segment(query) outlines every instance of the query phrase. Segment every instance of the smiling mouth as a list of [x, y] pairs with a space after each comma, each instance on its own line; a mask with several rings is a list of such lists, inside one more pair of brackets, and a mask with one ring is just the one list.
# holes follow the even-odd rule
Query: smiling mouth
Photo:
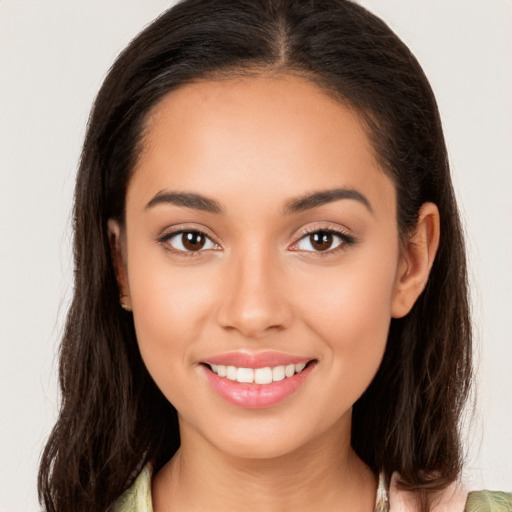
[[238, 383], [260, 385], [265, 385], [285, 380], [301, 373], [303, 370], [316, 362], [314, 359], [306, 363], [302, 362], [297, 364], [281, 365], [272, 367], [252, 368], [237, 367], [231, 365], [209, 364], [203, 363], [205, 367], [215, 374], [219, 376]]

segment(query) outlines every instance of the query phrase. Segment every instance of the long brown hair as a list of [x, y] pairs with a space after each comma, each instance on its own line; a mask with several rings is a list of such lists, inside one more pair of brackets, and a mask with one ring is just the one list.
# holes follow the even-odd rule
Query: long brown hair
[[395, 183], [398, 203], [397, 220], [400, 235], [406, 237], [414, 228], [420, 207], [426, 200], [437, 204], [441, 217], [441, 243], [426, 288], [407, 317], [392, 320], [385, 356], [375, 378], [353, 408], [352, 447], [375, 472], [384, 472], [388, 480], [393, 472], [399, 472], [402, 486], [417, 493], [427, 511], [429, 494], [455, 481], [461, 470], [459, 420], [471, 383], [471, 339], [464, 242], [452, 186], [440, 118], [432, 90], [415, 57], [384, 22], [356, 4], [346, 0], [184, 0], [160, 16], [126, 47], [111, 69], [97, 97], [89, 122], [76, 184], [74, 215], [75, 288], [60, 352], [60, 383], [62, 394], [61, 412], [43, 453], [39, 475], [39, 497], [48, 512], [104, 511], [133, 481], [144, 464], [151, 460], [157, 470], [174, 455], [180, 443], [176, 411], [152, 381], [140, 357], [131, 315], [121, 310], [107, 231], [108, 218], [123, 220], [126, 189], [141, 146], [145, 117], [158, 100], [178, 86], [213, 75], [274, 72], [300, 74], [355, 108], [363, 119], [383, 169]]

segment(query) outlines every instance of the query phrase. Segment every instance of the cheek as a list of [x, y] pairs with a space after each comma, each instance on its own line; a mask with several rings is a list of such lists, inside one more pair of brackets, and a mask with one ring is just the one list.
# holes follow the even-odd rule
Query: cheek
[[137, 251], [131, 253], [129, 280], [135, 327], [138, 343], [144, 362], [157, 384], [165, 388], [165, 382], [170, 381], [169, 372], [176, 375], [185, 365], [189, 366], [193, 362], [192, 353], [208, 316], [211, 304], [211, 288], [205, 273], [195, 269], [170, 265], [165, 256], [159, 255], [153, 257], [141, 254], [144, 264], [140, 264]]
[[321, 270], [322, 275], [311, 275], [311, 281], [304, 286], [308, 289], [307, 300], [308, 307], [302, 307], [303, 311], [312, 311], [311, 319], [319, 319], [320, 325], [330, 326], [335, 329], [337, 325], [343, 325], [346, 329], [352, 326], [370, 330], [383, 323], [389, 323], [391, 316], [391, 308], [395, 282], [398, 257], [398, 251], [386, 255], [382, 250], [373, 252], [370, 248], [363, 252], [347, 254], [347, 260], [341, 265]]
[[395, 281], [398, 252], [391, 251], [387, 256], [382, 251], [359, 252], [355, 258], [342, 265], [323, 270], [322, 278], [306, 284], [308, 290], [307, 299], [303, 299], [300, 309], [304, 312], [304, 320], [308, 326], [328, 347], [327, 356], [334, 372], [344, 380], [345, 385], [351, 387], [354, 400], [358, 398], [370, 382], [379, 366], [385, 349], [391, 318], [391, 308]]

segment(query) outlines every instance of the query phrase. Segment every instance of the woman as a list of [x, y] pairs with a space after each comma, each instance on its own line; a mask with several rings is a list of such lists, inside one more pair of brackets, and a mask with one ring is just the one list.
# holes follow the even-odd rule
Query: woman
[[182, 2], [150, 25], [120, 56], [100, 91], [91, 118], [76, 186], [75, 209], [76, 287], [61, 351], [62, 412], [44, 453], [40, 474], [40, 495], [48, 510], [270, 510], [275, 509], [370, 510], [462, 510], [483, 497], [510, 508], [510, 495], [469, 495], [455, 485], [462, 466], [458, 422], [469, 388], [471, 376], [471, 342], [463, 239], [450, 180], [440, 120], [431, 88], [413, 56], [384, 23], [350, 1], [195, 1]]

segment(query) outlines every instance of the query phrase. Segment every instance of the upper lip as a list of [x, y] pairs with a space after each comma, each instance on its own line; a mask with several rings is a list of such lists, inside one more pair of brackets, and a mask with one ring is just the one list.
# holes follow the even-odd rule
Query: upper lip
[[237, 351], [216, 355], [203, 360], [200, 362], [210, 365], [218, 365], [233, 366], [241, 368], [254, 368], [273, 367], [292, 364], [307, 363], [314, 358], [273, 351], [269, 351], [257, 353], [252, 353]]

